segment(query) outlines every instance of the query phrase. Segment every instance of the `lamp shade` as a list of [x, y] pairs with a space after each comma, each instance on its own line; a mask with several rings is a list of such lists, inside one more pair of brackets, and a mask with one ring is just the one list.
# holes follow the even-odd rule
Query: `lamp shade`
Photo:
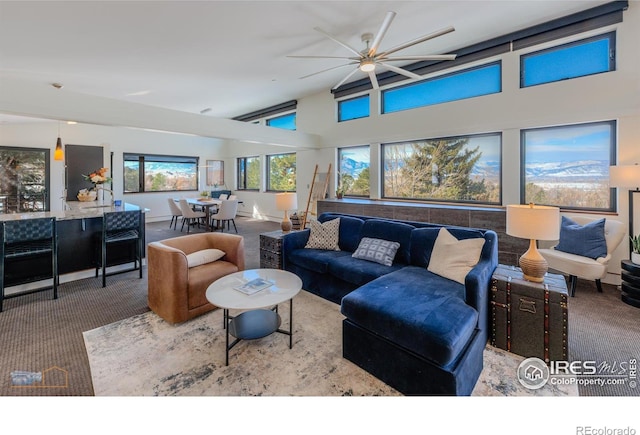
[[290, 192], [286, 192], [282, 193], [275, 194], [276, 200], [276, 209], [283, 211], [287, 211], [297, 209], [297, 194]]
[[610, 183], [610, 187], [619, 187], [636, 188], [640, 187], [640, 165], [636, 164], [632, 165], [625, 165], [611, 166], [609, 167]]
[[59, 161], [65, 160], [64, 159], [64, 152], [62, 146], [61, 139], [59, 136], [57, 139], [56, 146], [54, 152], [54, 160]]
[[508, 205], [506, 212], [506, 234], [519, 238], [541, 240], [559, 240], [560, 215], [558, 207], [542, 206], [530, 204], [528, 205]]

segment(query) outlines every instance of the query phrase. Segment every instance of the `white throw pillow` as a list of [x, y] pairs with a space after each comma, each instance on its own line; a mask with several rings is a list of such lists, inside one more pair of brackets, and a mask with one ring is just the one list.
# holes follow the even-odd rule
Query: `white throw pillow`
[[427, 269], [431, 272], [460, 283], [464, 285], [466, 276], [473, 267], [478, 263], [485, 240], [484, 238], [475, 238], [460, 240], [456, 239], [446, 228], [441, 228], [435, 243]]
[[204, 249], [206, 250], [197, 251], [186, 256], [187, 257], [188, 267], [190, 268], [209, 263], [216, 261], [223, 257], [226, 253], [218, 249]]
[[335, 250], [340, 250], [338, 243], [339, 239], [339, 229], [340, 219], [336, 218], [322, 223], [312, 220], [310, 223], [310, 235], [305, 248], [310, 249]]

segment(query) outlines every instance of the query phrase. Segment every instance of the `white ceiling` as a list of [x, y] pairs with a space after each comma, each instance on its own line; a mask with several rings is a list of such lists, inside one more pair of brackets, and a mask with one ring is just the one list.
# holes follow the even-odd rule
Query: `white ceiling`
[[[8, 1], [0, 0], [0, 87], [4, 78], [36, 85], [58, 82], [65, 86], [62, 90], [194, 113], [211, 107], [206, 116], [229, 118], [286, 101], [329, 90], [351, 70], [349, 66], [303, 79], [299, 77], [341, 64], [340, 60], [290, 59], [287, 55], [314, 55], [349, 56], [350, 52], [312, 29], [317, 26], [357, 48], [365, 48], [360, 38], [362, 33], [377, 31], [387, 11], [398, 12], [380, 48], [390, 48], [447, 26], [454, 26], [456, 31], [402, 51], [396, 54], [417, 55], [448, 53], [471, 44], [608, 2], [604, 1], [524, 1], [170, 1]], [[0, 121], [13, 122], [22, 118], [0, 115]], [[359, 71], [352, 79], [366, 77]]]

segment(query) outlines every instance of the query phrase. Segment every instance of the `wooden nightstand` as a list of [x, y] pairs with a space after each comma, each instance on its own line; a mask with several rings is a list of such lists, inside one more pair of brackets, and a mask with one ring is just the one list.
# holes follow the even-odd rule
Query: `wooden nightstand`
[[281, 230], [269, 232], [260, 234], [260, 268], [266, 268], [281, 269], [283, 268], [282, 261], [282, 238], [285, 233]]

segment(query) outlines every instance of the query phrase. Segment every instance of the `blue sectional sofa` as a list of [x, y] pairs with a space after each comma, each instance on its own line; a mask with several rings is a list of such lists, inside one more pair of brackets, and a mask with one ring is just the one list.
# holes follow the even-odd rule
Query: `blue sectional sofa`
[[[332, 213], [324, 213], [317, 218], [320, 223], [339, 218], [339, 250], [305, 249], [310, 233], [309, 229], [284, 235], [282, 244], [284, 269], [294, 273], [302, 279], [304, 289], [340, 305], [345, 318], [343, 322], [343, 356], [404, 394], [411, 395], [470, 395], [483, 368], [483, 352], [488, 338], [489, 322], [489, 289], [491, 277], [497, 264], [497, 235], [494, 231], [447, 226], [448, 231], [457, 239], [484, 238], [478, 263], [464, 278], [464, 285], [427, 270], [441, 225]], [[399, 242], [400, 246], [391, 266], [351, 257], [363, 237]]]

